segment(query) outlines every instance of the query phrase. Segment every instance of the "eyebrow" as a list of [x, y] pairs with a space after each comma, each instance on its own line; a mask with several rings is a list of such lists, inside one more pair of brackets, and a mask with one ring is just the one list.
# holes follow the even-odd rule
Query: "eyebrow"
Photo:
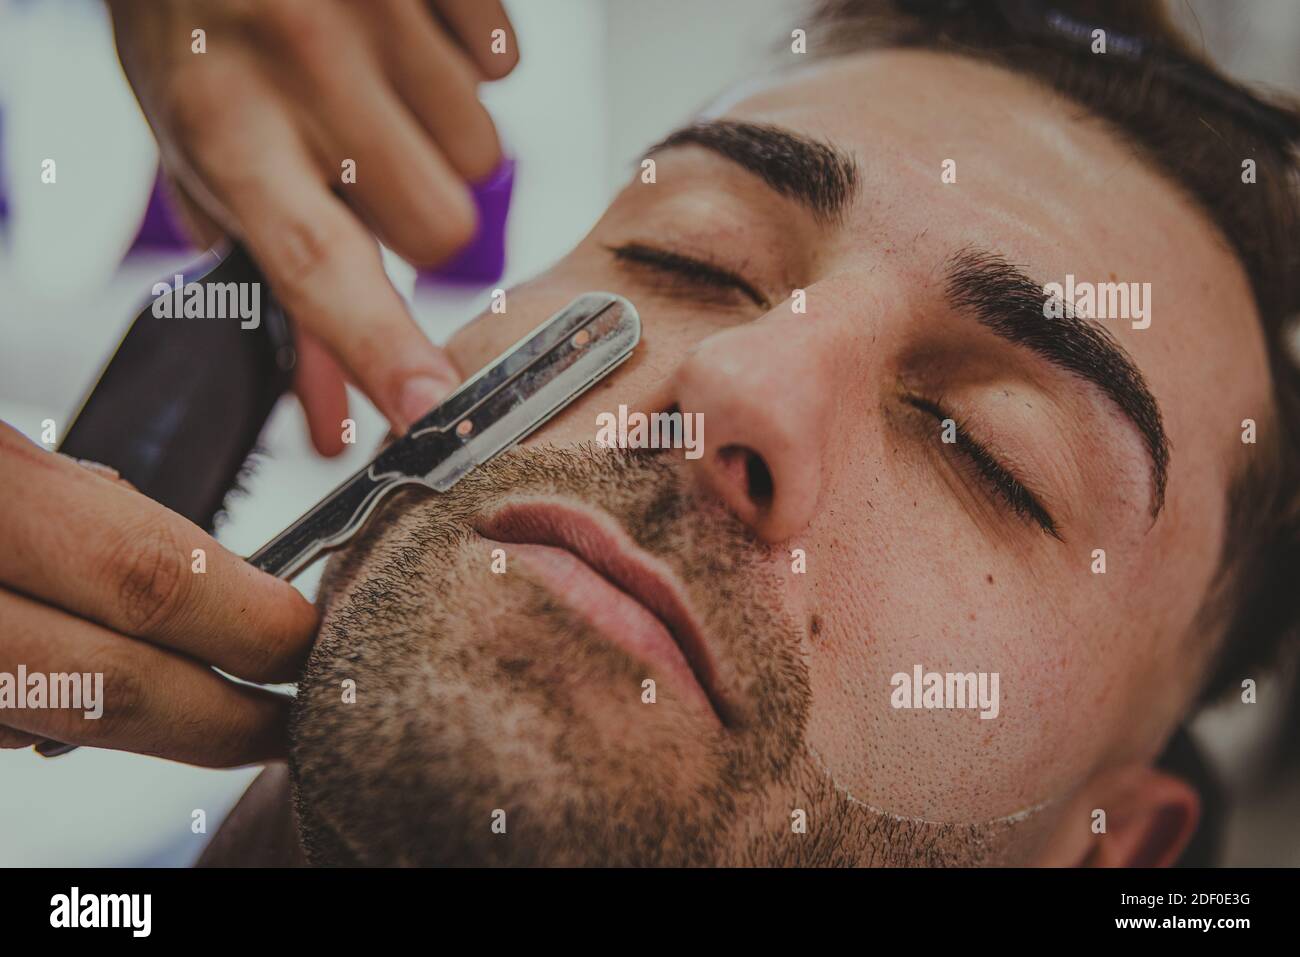
[[1064, 316], [1048, 318], [1044, 315], [1045, 288], [999, 255], [980, 250], [964, 249], [950, 258], [946, 271], [946, 289], [949, 301], [956, 308], [968, 310], [984, 326], [1004, 340], [1027, 349], [1056, 366], [1097, 386], [1120, 410], [1139, 431], [1151, 461], [1154, 491], [1151, 515], [1153, 522], [1164, 504], [1170, 448], [1159, 406], [1136, 365], [1107, 329], [1062, 310]]
[[712, 151], [760, 177], [771, 189], [802, 204], [820, 220], [830, 222], [837, 221], [856, 195], [860, 180], [859, 168], [853, 156], [829, 144], [778, 126], [726, 120], [714, 120], [694, 123], [675, 131], [648, 151], [648, 155], [680, 146], [697, 145]]

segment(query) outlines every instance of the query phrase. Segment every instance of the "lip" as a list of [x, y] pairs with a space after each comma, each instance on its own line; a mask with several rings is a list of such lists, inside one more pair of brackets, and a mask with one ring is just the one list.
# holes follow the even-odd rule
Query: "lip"
[[475, 530], [486, 539], [513, 546], [511, 552], [553, 592], [571, 606], [608, 639], [645, 663], [661, 669], [723, 725], [728, 723], [729, 708], [718, 690], [716, 666], [695, 616], [691, 613], [678, 578], [662, 562], [642, 550], [612, 519], [554, 501], [524, 501], [507, 504], [475, 524]]

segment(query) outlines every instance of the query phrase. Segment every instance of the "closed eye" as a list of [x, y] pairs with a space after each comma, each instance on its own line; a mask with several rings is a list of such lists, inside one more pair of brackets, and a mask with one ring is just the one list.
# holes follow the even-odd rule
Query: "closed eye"
[[1056, 522], [1033, 493], [982, 444], [972, 437], [968, 429], [960, 423], [936, 402], [917, 396], [906, 396], [907, 403], [931, 416], [941, 423], [947, 420], [954, 423], [955, 448], [973, 468], [984, 485], [999, 499], [1001, 503], [1019, 517], [1035, 523], [1047, 534], [1059, 541], [1063, 541]]
[[648, 268], [669, 276], [687, 286], [705, 290], [739, 293], [764, 310], [771, 309], [771, 304], [767, 297], [743, 277], [727, 269], [691, 256], [637, 242], [632, 242], [621, 245], [605, 247], [622, 263], [635, 267]]

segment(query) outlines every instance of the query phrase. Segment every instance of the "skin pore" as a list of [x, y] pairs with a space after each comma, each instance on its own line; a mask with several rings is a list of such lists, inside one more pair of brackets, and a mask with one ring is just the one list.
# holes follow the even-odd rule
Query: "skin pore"
[[[1102, 124], [1025, 79], [976, 61], [897, 50], [838, 59], [788, 76], [726, 109], [726, 121], [782, 129], [830, 148], [848, 187], [838, 209], [800, 195], [776, 170], [764, 177], [716, 145], [677, 141], [656, 151], [656, 183], [631, 182], [579, 246], [542, 276], [509, 293], [507, 314], [480, 316], [448, 344], [462, 370], [476, 370], [581, 291], [606, 288], [636, 302], [645, 326], [637, 356], [523, 444], [440, 497], [404, 491], [330, 567], [321, 593], [325, 620], [294, 710], [292, 764], [304, 842], [314, 860], [411, 863], [791, 864], [1160, 863], [1174, 858], [1196, 821], [1196, 795], [1150, 765], [1191, 699], [1209, 641], [1191, 629], [1218, 562], [1227, 485], [1240, 463], [1239, 420], [1267, 408], [1267, 368], [1244, 273], [1204, 216]], [[492, 517], [517, 503], [557, 502], [628, 544], [665, 572], [699, 624], [715, 676], [712, 709], [675, 677], [626, 652], [547, 586], [519, 546], [492, 538]], [[1158, 444], [1103, 384], [993, 330], [951, 287], [954, 263], [1014, 268], [1034, 281], [1151, 282], [1151, 327], [1110, 320], [1085, 353], [1112, 345], [1153, 401], [1168, 451], [1162, 504], [1156, 483]], [[706, 455], [595, 448], [596, 415], [619, 407], [704, 414]], [[924, 670], [1000, 674], [1000, 714], [891, 708], [891, 675]], [[967, 443], [941, 443], [943, 418], [959, 424]], [[492, 574], [492, 548], [504, 547], [509, 571]], [[1107, 810], [1107, 834], [1090, 831], [1095, 808]], [[340, 684], [356, 681], [356, 704], [341, 704]], [[657, 702], [642, 703], [643, 679], [657, 680]], [[1092, 573], [1096, 548], [1106, 549], [1106, 574]], [[806, 313], [790, 308], [793, 290], [806, 290]], [[947, 158], [956, 160], [956, 183], [940, 181]], [[493, 811], [505, 810], [506, 834], [492, 832]], [[792, 550], [806, 554], [806, 573], [792, 571]], [[806, 834], [791, 829], [795, 812], [806, 812]]]

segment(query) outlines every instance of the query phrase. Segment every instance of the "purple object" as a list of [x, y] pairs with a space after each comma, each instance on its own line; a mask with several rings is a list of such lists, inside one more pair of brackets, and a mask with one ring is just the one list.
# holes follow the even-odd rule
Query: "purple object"
[[132, 251], [142, 248], [187, 250], [194, 248], [167, 198], [163, 185], [163, 178], [160, 172], [155, 179], [143, 221], [132, 246]]
[[[439, 282], [484, 283], [496, 282], [503, 275], [505, 260], [505, 228], [513, 186], [515, 163], [508, 157], [482, 182], [471, 187], [479, 215], [478, 231], [469, 245], [447, 263], [435, 269], [421, 271], [418, 278], [421, 283]], [[166, 195], [161, 174], [155, 180], [143, 221], [132, 247], [132, 251], [140, 249], [170, 249], [183, 250], [193, 248]]]
[[450, 261], [437, 269], [421, 271], [419, 278], [421, 282], [438, 281], [455, 281], [469, 283], [489, 283], [497, 281], [503, 275], [505, 262], [505, 229], [514, 180], [515, 161], [506, 157], [493, 173], [471, 188], [479, 213], [478, 229], [473, 241]]
[[[7, 179], [3, 163], [4, 157], [3, 149], [0, 149], [0, 224], [4, 224], [8, 217], [8, 206], [6, 190]], [[3, 112], [0, 112], [0, 145], [3, 145], [3, 137], [4, 117]]]

